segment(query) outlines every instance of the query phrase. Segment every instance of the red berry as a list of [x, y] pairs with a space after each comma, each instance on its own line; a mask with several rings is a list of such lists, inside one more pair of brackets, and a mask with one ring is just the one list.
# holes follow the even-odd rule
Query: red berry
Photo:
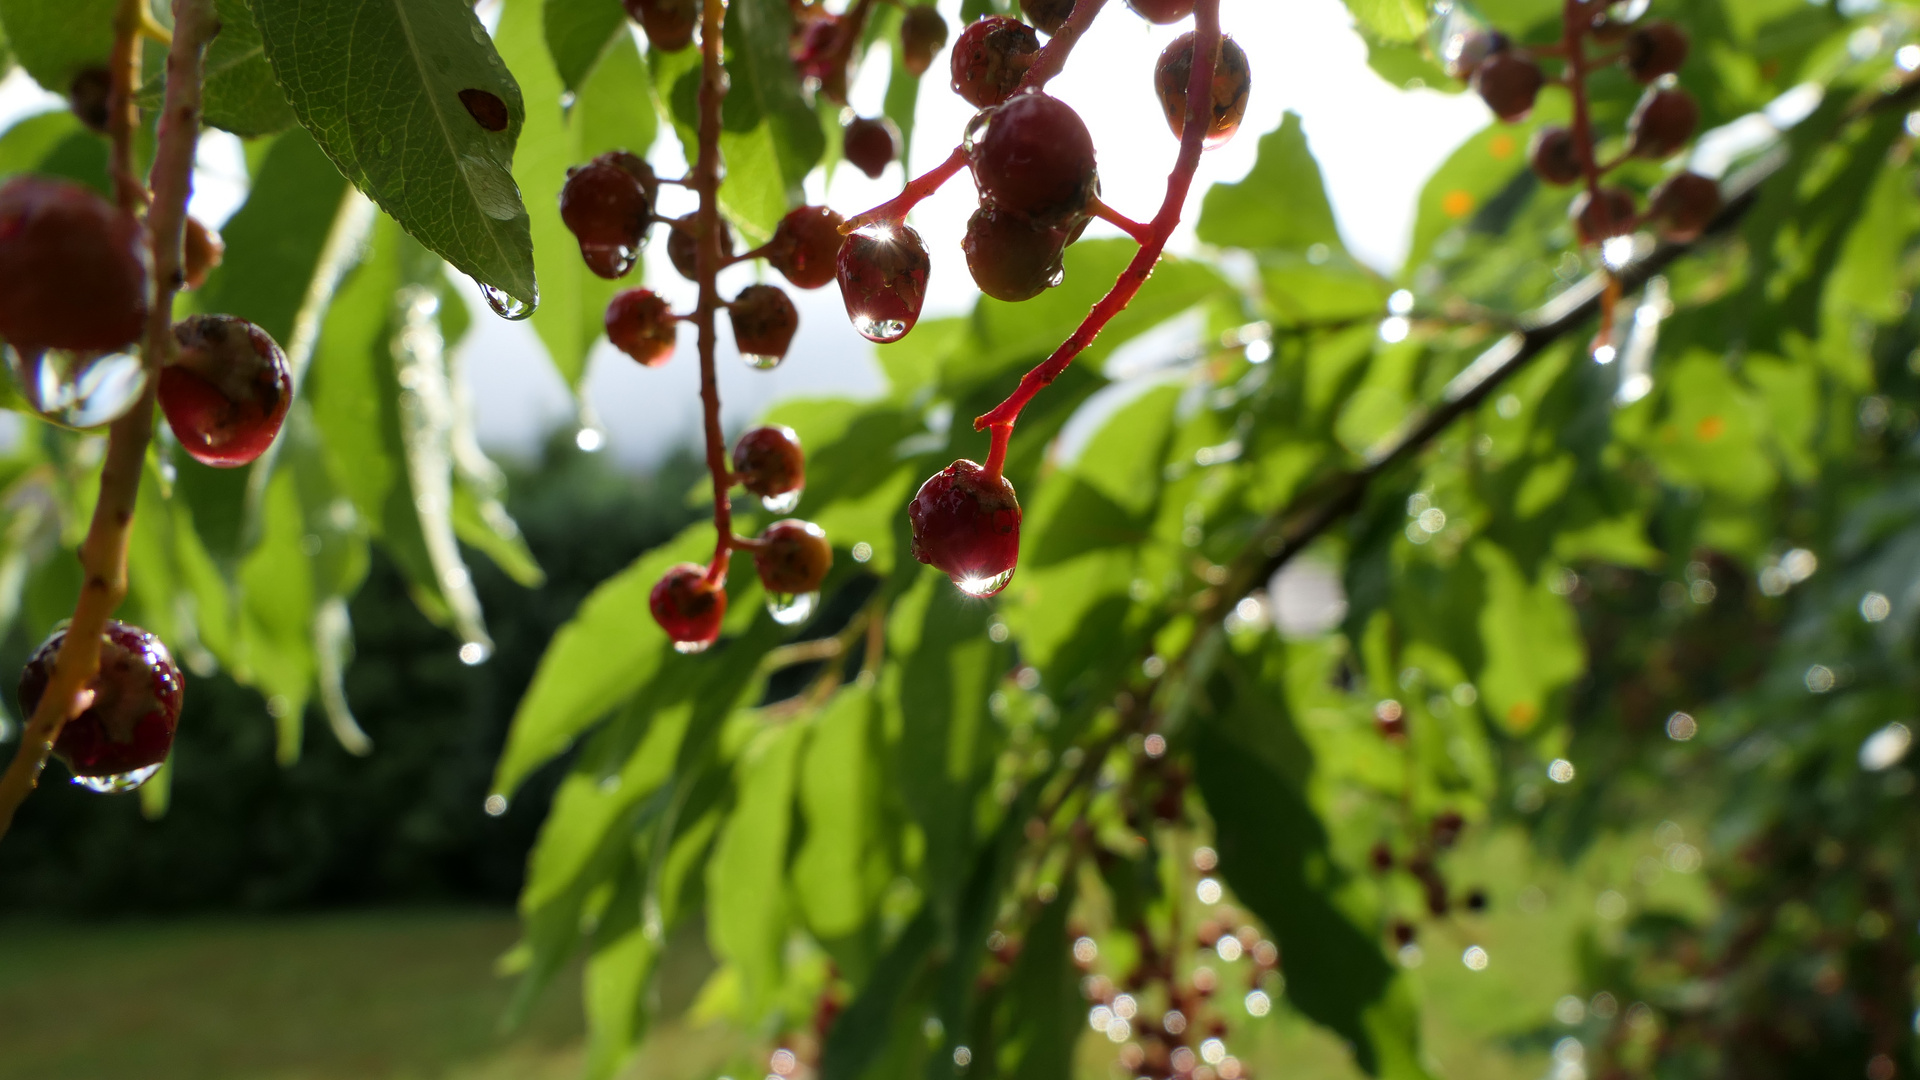
[[1448, 74], [1463, 81], [1470, 80], [1489, 57], [1507, 50], [1511, 46], [1508, 37], [1496, 31], [1475, 31], [1458, 35], [1450, 41], [1448, 54], [1444, 56]]
[[813, 523], [792, 519], [773, 522], [761, 535], [762, 546], [754, 551], [753, 556], [760, 579], [767, 592], [774, 595], [797, 596], [818, 591], [831, 567], [833, 554], [823, 529]]
[[1469, 891], [1464, 898], [1464, 906], [1470, 911], [1476, 913], [1484, 912], [1489, 907], [1489, 898], [1485, 890], [1476, 888]]
[[[667, 250], [670, 262], [681, 275], [688, 280], [697, 280], [697, 215], [690, 214], [677, 220], [668, 235]], [[732, 232], [723, 217], [715, 219], [720, 234], [722, 259], [731, 258], [735, 250], [735, 240]]]
[[586, 165], [571, 168], [560, 196], [560, 211], [564, 224], [576, 236], [584, 262], [596, 275], [613, 280], [625, 276], [632, 268], [652, 220], [652, 199], [642, 178], [620, 159], [633, 156], [619, 152], [602, 155]]
[[293, 395], [289, 365], [282, 350], [265, 331], [250, 322], [228, 315], [194, 315], [180, 321], [173, 327], [179, 352], [159, 373], [158, 398], [165, 417], [184, 450], [198, 461], [217, 468], [248, 465], [267, 449], [281, 428]]
[[854, 328], [869, 340], [884, 344], [894, 342], [905, 336], [917, 322], [924, 300], [930, 265], [928, 251], [916, 231], [903, 223], [878, 223], [858, 230], [847, 236], [838, 256], [837, 274], [844, 302]]
[[701, 12], [701, 0], [621, 0], [628, 15], [640, 24], [651, 46], [665, 52], [675, 52], [690, 46]]
[[1011, 96], [1036, 58], [1041, 46], [1033, 29], [1018, 20], [1001, 16], [989, 16], [974, 23], [963, 32], [951, 54], [952, 87], [955, 93], [979, 109], [1001, 104]]
[[792, 284], [803, 289], [819, 288], [834, 280], [837, 260], [844, 238], [839, 230], [845, 219], [840, 214], [824, 206], [803, 206], [788, 213], [777, 226], [772, 238], [763, 250], [768, 262]]
[[111, 74], [106, 67], [88, 67], [78, 72], [71, 81], [68, 92], [70, 111], [81, 123], [96, 133], [106, 134], [110, 121]]
[[814, 8], [809, 15], [796, 24], [790, 46], [790, 53], [800, 75], [836, 104], [845, 104], [851, 48], [857, 33], [842, 41], [843, 16], [826, 13], [823, 8]]
[[1396, 920], [1392, 925], [1391, 930], [1392, 936], [1396, 945], [1403, 948], [1414, 943], [1418, 932], [1413, 925], [1403, 920]]
[[1681, 88], [1664, 89], [1651, 89], [1642, 96], [1628, 122], [1630, 151], [1636, 156], [1662, 161], [1675, 154], [1690, 141], [1698, 125], [1700, 110], [1693, 96]]
[[665, 299], [649, 289], [635, 287], [616, 294], [609, 303], [604, 316], [605, 328], [611, 343], [644, 366], [659, 367], [672, 357], [676, 342], [678, 320]]
[[1151, 23], [1163, 25], [1174, 23], [1190, 15], [1194, 7], [1194, 0], [1126, 0], [1128, 7]]
[[[139, 785], [166, 759], [174, 737], [182, 703], [184, 680], [165, 645], [154, 634], [111, 619], [102, 632], [100, 669], [86, 687], [94, 693], [91, 705], [63, 726], [52, 751], [71, 770], [79, 784], [101, 791], [127, 790]], [[42, 644], [28, 660], [17, 691], [23, 714], [32, 715], [51, 680], [57, 655], [67, 632], [61, 628]]]
[[[1205, 142], [1208, 147], [1218, 146], [1231, 139], [1244, 118], [1250, 92], [1251, 74], [1249, 61], [1242, 47], [1230, 37], [1223, 37], [1212, 83], [1211, 115]], [[1183, 136], [1188, 112], [1187, 95], [1191, 80], [1196, 40], [1195, 32], [1189, 32], [1177, 39], [1164, 50], [1156, 64], [1155, 87], [1171, 130], [1177, 138]]]
[[1075, 5], [1075, 0], [1020, 0], [1021, 9], [1031, 24], [1049, 36], [1057, 34], [1071, 15]]
[[855, 117], [844, 127], [843, 152], [847, 160], [871, 178], [876, 178], [899, 156], [901, 139], [898, 129], [890, 119], [884, 117], [874, 118]]
[[1645, 84], [1678, 72], [1688, 56], [1690, 45], [1688, 36], [1684, 30], [1669, 21], [1655, 20], [1636, 27], [1626, 39], [1623, 48], [1623, 62], [1634, 79]]
[[1455, 811], [1443, 811], [1434, 818], [1431, 826], [1434, 845], [1438, 848], [1444, 850], [1454, 846], [1465, 827], [1465, 821], [1462, 815]]
[[947, 574], [964, 592], [976, 597], [991, 597], [1007, 587], [1017, 562], [1021, 511], [1011, 484], [1003, 477], [990, 477], [979, 464], [962, 458], [926, 481], [908, 506], [914, 558]]
[[1040, 225], [1023, 216], [982, 208], [971, 216], [962, 246], [972, 275], [982, 293], [1001, 301], [1018, 302], [1032, 298], [1063, 280], [1063, 248], [1076, 238], [1088, 219], [1084, 217], [1060, 226]]
[[902, 18], [901, 32], [902, 60], [908, 72], [917, 77], [923, 75], [931, 66], [933, 58], [946, 43], [949, 32], [945, 21], [931, 3], [906, 8]]
[[1374, 870], [1383, 873], [1393, 868], [1394, 859], [1391, 847], [1384, 840], [1375, 844], [1370, 851], [1369, 860]]
[[1539, 91], [1545, 84], [1545, 76], [1537, 62], [1531, 57], [1509, 48], [1489, 55], [1476, 69], [1472, 78], [1472, 85], [1495, 114], [1504, 121], [1518, 122], [1532, 110]]
[[666, 631], [678, 652], [691, 653], [702, 652], [718, 638], [726, 607], [726, 593], [722, 587], [706, 579], [707, 568], [696, 564], [682, 563], [671, 567], [652, 589], [649, 601], [650, 610], [657, 623]]
[[1579, 192], [1568, 210], [1575, 221], [1581, 240], [1590, 244], [1630, 234], [1637, 223], [1637, 207], [1633, 193], [1617, 187], [1601, 188], [1601, 198], [1596, 203], [1586, 191]]
[[1403, 708], [1399, 702], [1392, 700], [1386, 700], [1379, 703], [1374, 710], [1374, 718], [1376, 729], [1383, 737], [1395, 742], [1404, 741], [1407, 737], [1407, 725]]
[[1546, 183], [1564, 186], [1578, 182], [1583, 177], [1583, 168], [1577, 144], [1570, 129], [1559, 126], [1545, 126], [1536, 132], [1530, 148], [1530, 163], [1535, 174]]
[[1015, 96], [1005, 104], [976, 114], [968, 130], [969, 161], [983, 207], [1023, 215], [1044, 223], [1056, 223], [1084, 213], [1098, 188], [1093, 140], [1085, 124], [1069, 105], [1043, 93], [1032, 92]]
[[1443, 917], [1448, 914], [1450, 907], [1450, 898], [1446, 888], [1444, 882], [1437, 882], [1427, 886], [1425, 893], [1425, 900], [1429, 913], [1436, 918]]
[[756, 284], [747, 286], [727, 308], [737, 347], [751, 365], [762, 368], [773, 368], [783, 359], [797, 330], [798, 312], [783, 290], [774, 285]]
[[804, 455], [796, 433], [790, 428], [780, 425], [770, 425], [750, 430], [739, 438], [732, 451], [732, 465], [736, 480], [751, 493], [767, 499], [799, 490], [804, 484]]
[[1664, 238], [1677, 242], [1690, 242], [1700, 236], [1720, 211], [1722, 202], [1718, 184], [1710, 178], [1691, 172], [1682, 172], [1673, 176], [1654, 189], [1650, 197], [1649, 218], [1653, 220]]
[[147, 268], [144, 230], [138, 221], [89, 189], [68, 181], [21, 175], [0, 187], [0, 312], [0, 335], [23, 354], [49, 348], [104, 352], [122, 350], [142, 336], [147, 310]]
[[190, 215], [185, 222], [182, 266], [185, 289], [196, 289], [203, 285], [209, 273], [223, 261], [224, 244], [219, 234]]

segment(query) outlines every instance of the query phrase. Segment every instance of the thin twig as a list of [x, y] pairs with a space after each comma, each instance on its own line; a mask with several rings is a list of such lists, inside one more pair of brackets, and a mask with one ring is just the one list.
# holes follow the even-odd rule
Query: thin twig
[[728, 570], [731, 536], [730, 477], [721, 420], [716, 365], [716, 313], [721, 307], [716, 278], [725, 258], [721, 248], [719, 212], [721, 106], [728, 88], [722, 66], [722, 28], [726, 10], [725, 0], [704, 0], [701, 32], [702, 76], [698, 94], [698, 151], [691, 182], [700, 199], [696, 220], [696, 273], [700, 296], [693, 320], [697, 326], [706, 456], [714, 497], [715, 552], [705, 579], [716, 587], [724, 586]]

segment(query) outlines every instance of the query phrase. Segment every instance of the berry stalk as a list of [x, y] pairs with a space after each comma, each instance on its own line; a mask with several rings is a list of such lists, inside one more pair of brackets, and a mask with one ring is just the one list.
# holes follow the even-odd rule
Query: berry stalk
[[1050, 38], [1024, 76], [1016, 93], [1043, 87], [1063, 70], [1074, 46], [1104, 7], [1106, 0], [1078, 0], [1067, 20]]
[[[19, 806], [33, 790], [64, 724], [92, 704], [92, 692], [86, 689], [100, 666], [102, 633], [127, 592], [127, 554], [142, 470], [151, 436], [158, 372], [174, 345], [173, 302], [182, 282], [182, 244], [200, 121], [204, 50], [220, 28], [211, 0], [174, 0], [175, 29], [168, 54], [166, 88], [151, 179], [153, 193], [147, 225], [154, 269], [143, 358], [147, 371], [146, 389], [129, 412], [111, 425], [97, 504], [79, 555], [84, 573], [82, 589], [49, 682], [24, 730], [21, 745], [0, 781], [0, 837], [4, 836]], [[132, 211], [148, 197], [136, 180], [130, 185], [133, 96], [138, 77], [139, 0], [123, 0], [116, 14], [111, 99], [115, 104], [110, 128], [117, 193], [122, 206]]]
[[717, 197], [720, 180], [720, 156], [721, 106], [728, 87], [722, 67], [722, 29], [726, 9], [725, 0], [704, 0], [701, 27], [702, 76], [698, 98], [698, 152], [690, 183], [698, 195], [696, 264], [699, 298], [693, 320], [697, 326], [706, 456], [714, 497], [715, 552], [704, 579], [714, 587], [725, 585], [732, 540], [730, 493], [732, 479], [727, 466], [727, 449], [722, 431], [716, 365], [717, 332], [716, 317], [722, 305], [717, 286], [717, 274], [724, 263]]
[[865, 226], [879, 222], [900, 222], [919, 203], [936, 192], [949, 180], [967, 166], [968, 156], [965, 147], [956, 147], [948, 159], [926, 173], [908, 182], [900, 195], [872, 209], [847, 220], [839, 227], [842, 234], [850, 234]]
[[[1567, 68], [1566, 78], [1572, 109], [1571, 131], [1590, 204], [1596, 208], [1600, 227], [1610, 234], [1613, 226], [1611, 207], [1601, 192], [1602, 169], [1597, 160], [1587, 85], [1588, 61], [1585, 55], [1586, 34], [1592, 23], [1593, 13], [1587, 0], [1565, 0], [1563, 8], [1563, 41]], [[1608, 286], [1600, 304], [1600, 320], [1596, 344], [1608, 342], [1612, 335], [1613, 313], [1619, 293], [1618, 281], [1609, 273]]]
[[[1197, 169], [1211, 121], [1212, 82], [1221, 47], [1219, 0], [1200, 0], [1195, 6], [1195, 59], [1187, 90], [1187, 112], [1178, 159], [1168, 179], [1163, 205], [1149, 225], [1139, 251], [1108, 294], [1093, 309], [1072, 335], [1045, 361], [1026, 374], [1012, 395], [991, 411], [975, 420], [975, 430], [994, 429], [996, 444], [1004, 431], [1009, 435], [1021, 411], [1039, 392], [1057, 378], [1097, 337], [1104, 327], [1131, 303], [1147, 279], [1178, 224]], [[998, 470], [990, 467], [989, 475], [998, 478]]]

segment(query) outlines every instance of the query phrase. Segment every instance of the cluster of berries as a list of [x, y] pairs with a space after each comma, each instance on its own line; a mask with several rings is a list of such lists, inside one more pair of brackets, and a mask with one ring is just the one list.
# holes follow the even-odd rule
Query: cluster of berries
[[1614, 50], [1610, 57], [1646, 89], [1628, 120], [1625, 145], [1616, 160], [1600, 162], [1583, 108], [1576, 108], [1574, 126], [1542, 126], [1531, 144], [1529, 162], [1542, 181], [1559, 186], [1586, 185], [1569, 209], [1582, 242], [1592, 244], [1627, 235], [1646, 223], [1670, 240], [1687, 243], [1701, 235], [1721, 209], [1719, 186], [1710, 178], [1681, 169], [1652, 190], [1644, 216], [1634, 191], [1600, 182], [1604, 174], [1632, 159], [1666, 161], [1686, 147], [1695, 134], [1701, 117], [1698, 102], [1675, 80], [1691, 49], [1687, 33], [1664, 19], [1629, 23], [1610, 14], [1611, 2], [1575, 4], [1586, 17], [1568, 24], [1571, 32], [1559, 42], [1537, 48], [1522, 47], [1495, 30], [1458, 34], [1445, 49], [1450, 74], [1468, 81], [1500, 119], [1515, 123], [1527, 117], [1548, 80], [1540, 60], [1556, 56], [1566, 61], [1562, 81], [1582, 96], [1589, 62], [1580, 52], [1588, 40]]

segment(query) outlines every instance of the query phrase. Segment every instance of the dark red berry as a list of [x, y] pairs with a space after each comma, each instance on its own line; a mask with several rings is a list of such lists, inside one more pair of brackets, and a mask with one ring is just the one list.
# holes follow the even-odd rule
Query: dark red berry
[[764, 250], [767, 261], [792, 284], [803, 289], [819, 288], [834, 280], [837, 268], [837, 257], [844, 241], [839, 227], [845, 222], [840, 214], [824, 206], [803, 206], [790, 212], [782, 219]]
[[571, 168], [559, 199], [562, 219], [578, 241], [582, 258], [590, 270], [603, 278], [618, 279], [632, 270], [652, 219], [652, 201], [642, 179], [613, 154], [605, 154], [584, 165]]
[[1597, 202], [1591, 199], [1589, 192], [1583, 191], [1576, 196], [1569, 209], [1582, 241], [1590, 244], [1630, 234], [1637, 224], [1638, 210], [1632, 192], [1616, 187], [1601, 188], [1601, 197]]
[[1428, 911], [1433, 917], [1443, 917], [1448, 914], [1451, 904], [1449, 895], [1443, 882], [1430, 884], [1425, 890], [1425, 900]]
[[1651, 89], [1641, 98], [1628, 122], [1630, 151], [1636, 156], [1662, 161], [1678, 152], [1692, 139], [1699, 122], [1700, 111], [1696, 100], [1683, 88]]
[[[667, 250], [670, 262], [681, 275], [688, 280], [697, 280], [697, 215], [690, 214], [675, 221], [667, 239]], [[722, 259], [731, 258], [735, 250], [735, 238], [724, 218], [715, 218], [720, 235]]]
[[1021, 511], [1011, 484], [1003, 477], [990, 477], [982, 466], [962, 458], [926, 481], [908, 506], [915, 559], [945, 573], [963, 591], [975, 597], [991, 597], [1004, 589], [1011, 579], [1018, 557]]
[[1063, 250], [1085, 225], [1085, 217], [1061, 226], [1039, 224], [1023, 216], [984, 208], [971, 215], [962, 246], [972, 275], [982, 293], [1001, 301], [1018, 302], [1030, 299], [1063, 280]]
[[111, 74], [105, 67], [87, 67], [74, 75], [68, 90], [69, 106], [72, 113], [84, 125], [95, 132], [106, 134], [110, 121]]
[[[1232, 138], [1244, 118], [1250, 92], [1251, 78], [1250, 64], [1242, 47], [1230, 37], [1223, 37], [1212, 83], [1211, 116], [1205, 141], [1208, 147], [1220, 145]], [[1155, 88], [1171, 130], [1177, 138], [1183, 136], [1188, 114], [1187, 96], [1193, 69], [1196, 34], [1188, 31], [1164, 50], [1156, 63]]]
[[790, 428], [780, 425], [769, 425], [750, 430], [739, 438], [732, 451], [732, 464], [735, 480], [753, 494], [766, 498], [776, 497], [799, 489], [805, 484], [804, 455], [796, 433]]
[[1645, 85], [1680, 70], [1688, 56], [1690, 45], [1688, 34], [1673, 22], [1655, 20], [1636, 27], [1625, 39], [1622, 56], [1625, 65], [1633, 78]]
[[727, 308], [736, 344], [742, 354], [756, 367], [771, 368], [783, 360], [798, 327], [798, 313], [793, 303], [779, 286], [755, 284], [746, 287]]
[[963, 32], [951, 53], [952, 89], [977, 109], [1001, 104], [1011, 96], [1038, 55], [1041, 46], [1033, 29], [1018, 20], [1001, 16], [989, 16], [974, 23]]
[[1564, 186], [1578, 182], [1583, 177], [1583, 166], [1577, 143], [1571, 131], [1565, 127], [1550, 125], [1537, 130], [1530, 147], [1530, 160], [1533, 171], [1539, 178], [1547, 183]]
[[1393, 939], [1396, 945], [1403, 948], [1414, 943], [1417, 936], [1416, 928], [1412, 924], [1405, 921], [1397, 920], [1392, 924], [1391, 931]]
[[901, 32], [902, 60], [908, 72], [917, 77], [923, 75], [929, 69], [936, 54], [946, 43], [949, 31], [946, 22], [931, 3], [906, 8], [902, 18]]
[[847, 160], [871, 178], [877, 179], [899, 155], [901, 139], [898, 129], [887, 117], [870, 118], [855, 117], [844, 127], [843, 152]]
[[980, 112], [971, 123], [968, 134], [969, 161], [983, 207], [1026, 216], [1043, 223], [1056, 223], [1085, 213], [1098, 188], [1093, 140], [1083, 121], [1070, 106], [1044, 93], [1034, 92], [1016, 95], [1003, 105]]
[[[66, 722], [55, 742], [52, 753], [72, 771], [77, 781], [97, 790], [125, 790], [139, 785], [168, 755], [175, 733], [183, 699], [184, 679], [165, 645], [154, 634], [111, 619], [102, 632], [99, 672], [86, 684], [94, 699], [84, 711]], [[61, 628], [30, 656], [19, 683], [18, 696], [23, 713], [31, 717], [48, 685], [67, 630]]]
[[902, 339], [916, 323], [923, 305], [930, 266], [928, 251], [916, 231], [903, 223], [893, 224], [879, 223], [862, 228], [847, 236], [838, 256], [837, 275], [847, 312], [855, 329], [869, 340], [884, 344]]
[[23, 354], [49, 348], [103, 352], [120, 350], [141, 337], [147, 310], [147, 267], [144, 231], [139, 222], [84, 186], [63, 180], [21, 175], [0, 187], [0, 312], [0, 335]]
[[1434, 818], [1431, 826], [1434, 845], [1441, 850], [1453, 847], [1465, 827], [1465, 821], [1462, 815], [1455, 811], [1443, 811]]
[[796, 68], [803, 79], [818, 87], [818, 91], [837, 104], [845, 104], [851, 47], [858, 31], [843, 40], [844, 17], [825, 12], [823, 8], [816, 8], [794, 28], [790, 52]]
[[1524, 118], [1532, 109], [1538, 94], [1545, 83], [1545, 76], [1537, 62], [1532, 57], [1511, 49], [1490, 54], [1473, 73], [1472, 85], [1495, 114], [1504, 121], [1516, 122]]
[[1174, 23], [1190, 15], [1194, 7], [1194, 0], [1126, 0], [1127, 6], [1149, 22], [1162, 25]]
[[1650, 197], [1649, 216], [1665, 239], [1684, 243], [1697, 239], [1720, 212], [1722, 201], [1718, 184], [1710, 178], [1691, 172], [1682, 172], [1673, 176], [1654, 189]]
[[616, 294], [609, 303], [604, 316], [605, 329], [612, 344], [644, 366], [653, 367], [662, 365], [671, 358], [676, 344], [678, 320], [665, 299], [649, 289], [635, 287]]
[[1450, 54], [1444, 57], [1449, 76], [1465, 81], [1470, 80], [1489, 57], [1507, 50], [1510, 46], [1509, 38], [1496, 31], [1475, 31], [1459, 35], [1454, 41]]
[[1020, 0], [1021, 9], [1031, 24], [1049, 36], [1057, 34], [1071, 15], [1075, 5], [1075, 0]]
[[761, 583], [770, 594], [796, 596], [818, 591], [831, 567], [833, 555], [824, 530], [813, 523], [792, 519], [773, 522], [760, 536], [761, 546], [752, 552]]
[[158, 399], [168, 423], [184, 450], [198, 461], [217, 468], [248, 465], [267, 449], [281, 428], [293, 396], [289, 364], [282, 350], [264, 330], [249, 322], [229, 315], [195, 315], [177, 322], [174, 329], [178, 352], [159, 374]]
[[1374, 709], [1374, 720], [1377, 731], [1385, 738], [1391, 741], [1400, 742], [1407, 738], [1407, 726], [1403, 707], [1398, 701], [1386, 700], [1379, 703]]
[[693, 563], [681, 563], [670, 568], [651, 590], [649, 604], [652, 615], [674, 643], [676, 650], [687, 654], [703, 651], [718, 638], [726, 607], [726, 594], [723, 587], [707, 580], [707, 568]]
[[1392, 869], [1394, 863], [1394, 859], [1391, 847], [1383, 840], [1375, 844], [1369, 852], [1369, 863], [1375, 871], [1383, 873]]
[[1489, 907], [1489, 898], [1485, 890], [1476, 888], [1468, 892], [1463, 900], [1463, 905], [1468, 911], [1476, 913], [1484, 912]]
[[694, 31], [701, 15], [701, 0], [621, 0], [628, 15], [640, 24], [651, 46], [665, 52], [674, 52], [688, 47], [692, 42]]
[[196, 289], [203, 285], [209, 273], [223, 261], [224, 245], [220, 234], [190, 216], [186, 219], [183, 237], [182, 269], [185, 289]]

